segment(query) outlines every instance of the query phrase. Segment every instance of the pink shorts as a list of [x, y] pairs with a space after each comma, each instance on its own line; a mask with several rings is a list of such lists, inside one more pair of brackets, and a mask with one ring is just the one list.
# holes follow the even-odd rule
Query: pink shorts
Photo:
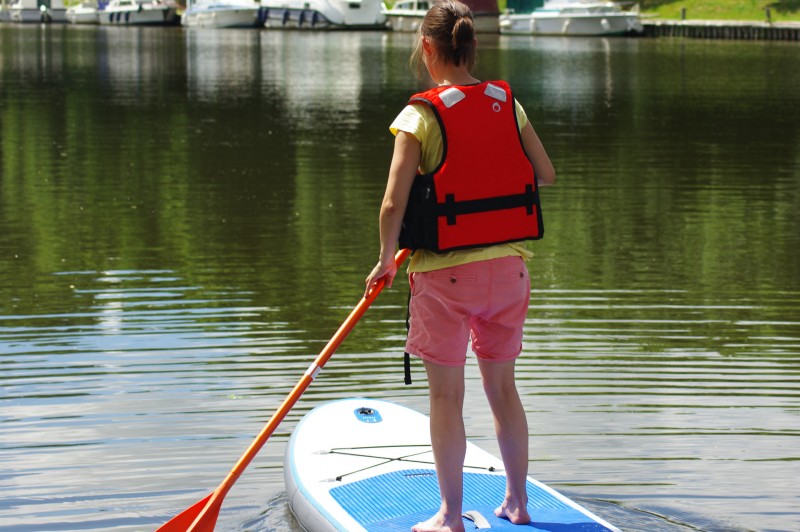
[[475, 262], [455, 267], [427, 272], [417, 272], [410, 275], [411, 297], [410, 306], [410, 327], [406, 347], [406, 352], [436, 364], [448, 366], [461, 366], [465, 364], [468, 341], [472, 339], [472, 349], [479, 359], [501, 362], [516, 359], [521, 351], [522, 331], [530, 299], [530, 280], [524, 260], [517, 256]]

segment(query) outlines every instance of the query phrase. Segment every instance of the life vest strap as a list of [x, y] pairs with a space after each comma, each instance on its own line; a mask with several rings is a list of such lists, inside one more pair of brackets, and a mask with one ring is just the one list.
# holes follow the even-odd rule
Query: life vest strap
[[424, 206], [416, 214], [421, 217], [431, 216], [446, 217], [448, 225], [455, 225], [457, 216], [506, 209], [525, 207], [528, 215], [535, 215], [536, 197], [532, 184], [526, 184], [524, 193], [470, 200], [456, 201], [454, 194], [446, 194], [444, 202], [433, 205]]

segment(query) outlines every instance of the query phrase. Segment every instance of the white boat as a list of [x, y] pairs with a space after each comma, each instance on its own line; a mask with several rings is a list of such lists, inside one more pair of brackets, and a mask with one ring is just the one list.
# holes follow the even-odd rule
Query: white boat
[[98, 24], [98, 10], [96, 2], [83, 2], [83, 3], [69, 7], [66, 11], [66, 18], [68, 22], [75, 24]]
[[629, 10], [624, 10], [621, 4], [614, 2], [551, 0], [528, 12], [520, 12], [527, 10], [511, 7], [517, 2], [509, 2], [510, 11], [500, 16], [500, 32], [504, 34], [549, 35], [610, 35], [642, 32], [643, 28], [641, 23], [638, 4]]
[[62, 0], [19, 0], [9, 7], [9, 17], [11, 22], [24, 23], [61, 22], [66, 22], [66, 10]]
[[[387, 25], [391, 30], [401, 32], [415, 32], [421, 23], [429, 8], [436, 0], [400, 0], [390, 8], [384, 4], [382, 8], [387, 20]], [[498, 14], [496, 0], [466, 0], [465, 3], [469, 6], [473, 13], [474, 28], [477, 33], [498, 33]]]
[[245, 27], [255, 27], [259, 19], [259, 4], [245, 0], [232, 0], [204, 1], [190, 2], [181, 17], [181, 25], [189, 27], [207, 27], [222, 28]]
[[381, 0], [262, 0], [261, 5], [264, 11], [265, 27], [270, 28], [331, 29], [382, 29], [386, 27], [386, 18], [382, 10]]
[[400, 0], [390, 8], [384, 3], [382, 7], [389, 28], [394, 31], [403, 32], [416, 32], [430, 6], [429, 0]]
[[42, 5], [40, 9], [38, 0], [19, 0], [9, 6], [9, 15], [10, 21], [20, 23], [37, 23], [46, 21], [46, 6]]
[[99, 11], [98, 19], [100, 24], [127, 25], [171, 25], [179, 23], [176, 11], [171, 5], [154, 0], [111, 0], [103, 10]]
[[392, 31], [415, 32], [421, 23], [430, 6], [427, 0], [401, 0], [389, 8], [385, 3], [381, 8], [386, 19], [386, 24]]

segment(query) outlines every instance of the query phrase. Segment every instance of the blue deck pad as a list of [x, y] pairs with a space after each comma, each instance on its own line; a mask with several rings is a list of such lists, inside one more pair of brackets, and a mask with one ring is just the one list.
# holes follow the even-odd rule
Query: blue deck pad
[[[393, 472], [332, 488], [329, 493], [350, 515], [370, 532], [409, 531], [410, 527], [433, 516], [439, 510], [440, 498], [438, 484], [434, 470], [416, 469]], [[529, 500], [528, 509], [533, 521], [526, 525], [515, 525], [494, 515], [494, 509], [502, 502], [505, 492], [505, 476], [476, 473], [464, 473], [464, 511], [477, 510], [489, 521], [493, 530], [522, 530], [560, 532], [604, 532], [608, 529], [532, 483], [528, 482], [527, 489]], [[465, 520], [467, 530], [476, 528], [471, 521]]]

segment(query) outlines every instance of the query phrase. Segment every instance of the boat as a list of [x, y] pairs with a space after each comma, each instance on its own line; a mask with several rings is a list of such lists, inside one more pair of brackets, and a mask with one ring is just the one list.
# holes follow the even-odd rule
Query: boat
[[255, 27], [259, 21], [259, 4], [251, 1], [243, 0], [202, 0], [198, 2], [190, 2], [181, 17], [181, 25], [189, 27], [209, 27], [220, 28]]
[[67, 21], [73, 24], [98, 24], [98, 8], [96, 2], [84, 2], [67, 8], [66, 17]]
[[38, 23], [47, 21], [46, 14], [46, 6], [40, 5], [38, 0], [19, 0], [9, 6], [9, 18], [11, 22], [22, 23]]
[[386, 19], [382, 9], [381, 0], [262, 0], [261, 4], [263, 12], [264, 26], [268, 28], [285, 29], [293, 28], [298, 29], [386, 29]]
[[98, 19], [100, 24], [107, 25], [174, 25], [180, 22], [174, 7], [158, 0], [110, 0], [104, 9], [99, 12]]
[[[288, 442], [284, 457], [284, 476], [290, 508], [302, 527], [309, 532], [409, 530], [411, 526], [434, 515], [439, 510], [440, 498], [430, 442], [429, 417], [394, 402], [365, 398], [350, 398], [327, 402], [311, 410], [300, 420]], [[621, 532], [617, 528], [550, 487], [532, 478], [527, 478], [528, 510], [533, 520], [530, 524], [516, 525], [494, 515], [494, 509], [504, 498], [506, 481], [502, 460], [468, 441], [464, 471], [464, 520], [467, 529], [490, 528], [494, 530], [556, 530], [564, 532]]]
[[[429, 8], [435, 0], [400, 0], [391, 7], [384, 4], [382, 8], [387, 21], [387, 25], [392, 31], [405, 32], [416, 32]], [[499, 13], [496, 0], [467, 0], [463, 2], [469, 6], [473, 14], [474, 25], [476, 33], [498, 33], [498, 22]]]
[[644, 30], [641, 22], [638, 4], [626, 11], [621, 4], [616, 2], [608, 2], [569, 0], [534, 1], [528, 0], [509, 0], [508, 12], [501, 15], [499, 19], [500, 32], [504, 34], [543, 35], [617, 35], [629, 33], [640, 33]]
[[390, 8], [384, 3], [382, 8], [387, 21], [387, 25], [392, 31], [405, 32], [416, 32], [430, 6], [429, 0], [400, 0]]
[[10, 22], [25, 23], [66, 22], [66, 10], [62, 0], [19, 0], [8, 8]]

